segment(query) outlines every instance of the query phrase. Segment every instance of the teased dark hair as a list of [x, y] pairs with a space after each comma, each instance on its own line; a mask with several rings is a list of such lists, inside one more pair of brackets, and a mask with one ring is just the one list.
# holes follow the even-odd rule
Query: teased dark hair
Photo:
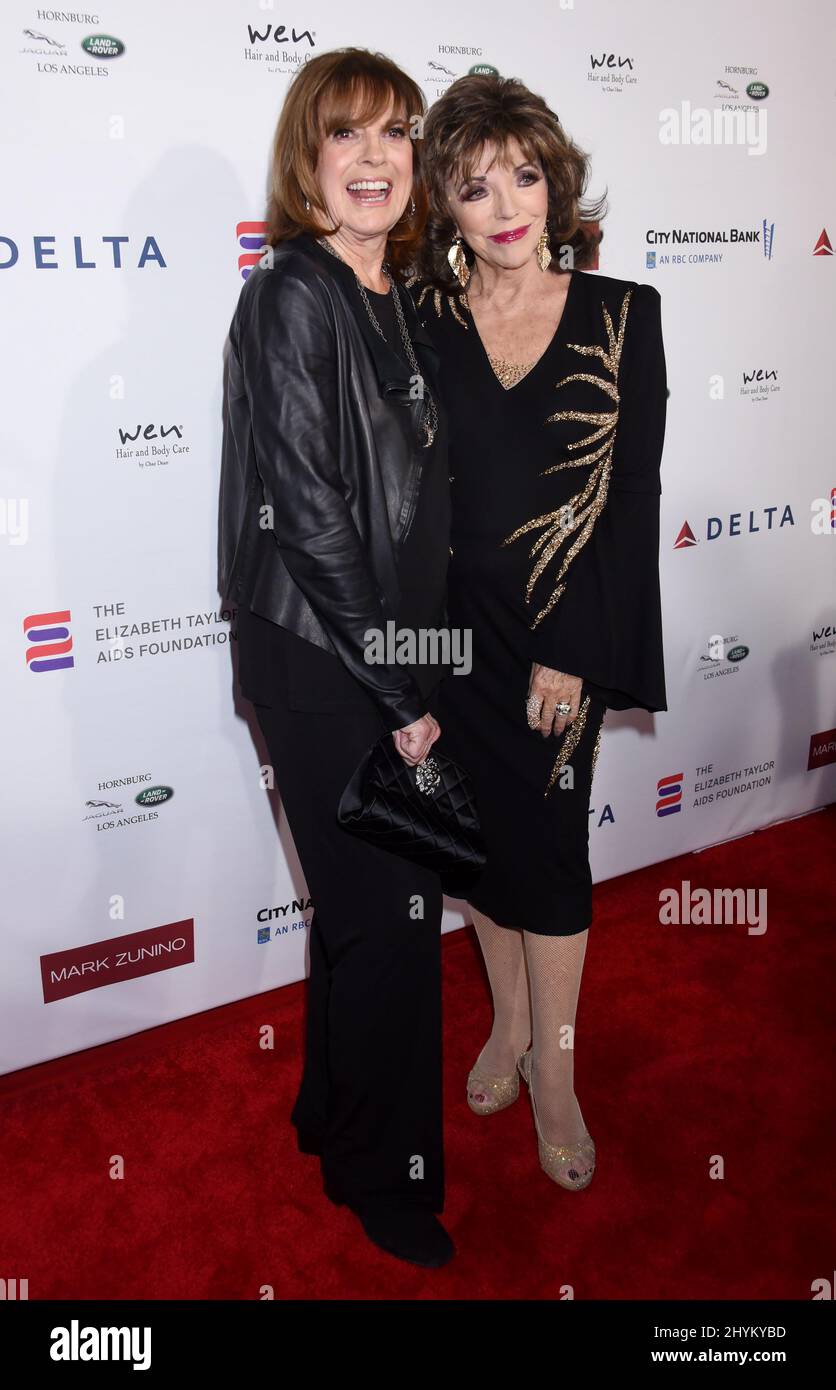
[[[424, 234], [428, 204], [422, 169], [422, 141], [417, 138], [427, 107], [421, 88], [388, 57], [363, 48], [349, 47], [320, 54], [301, 66], [289, 85], [274, 137], [266, 243], [274, 246], [305, 231], [317, 237], [335, 232], [329, 224], [315, 173], [321, 141], [343, 125], [370, 123], [393, 103], [393, 120], [404, 120], [412, 137], [414, 217], [409, 202], [402, 217], [389, 232], [387, 258], [390, 265], [401, 279], [413, 263]], [[310, 211], [305, 208], [305, 198], [311, 202]]]
[[[549, 268], [558, 271], [564, 268], [559, 260], [561, 251], [571, 246], [574, 266], [580, 268], [594, 264], [603, 234], [598, 228], [607, 198], [582, 205], [590, 170], [588, 155], [572, 142], [543, 98], [534, 94], [518, 79], [487, 74], [470, 74], [457, 79], [431, 107], [424, 125], [423, 169], [429, 201], [425, 238], [415, 263], [419, 278], [448, 293], [459, 294], [463, 291], [446, 258], [455, 238], [455, 222], [448, 212], [446, 184], [450, 180], [459, 185], [470, 176], [485, 144], [494, 144], [502, 161], [510, 141], [515, 138], [527, 160], [539, 162], [548, 184], [548, 217], [549, 247], [553, 258]], [[475, 254], [462, 242], [468, 266], [472, 266]]]

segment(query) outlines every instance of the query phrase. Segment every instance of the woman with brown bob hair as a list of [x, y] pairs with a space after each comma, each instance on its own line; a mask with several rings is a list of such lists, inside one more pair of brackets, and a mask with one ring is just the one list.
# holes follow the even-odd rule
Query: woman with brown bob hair
[[369, 633], [386, 634], [388, 622], [414, 629], [443, 627], [450, 516], [446, 422], [436, 378], [437, 356], [402, 280], [422, 235], [427, 205], [414, 129], [425, 109], [421, 90], [389, 59], [359, 48], [319, 55], [301, 67], [288, 89], [275, 137], [267, 251], [243, 285], [231, 326], [219, 530], [220, 592], [238, 602], [238, 673], [242, 691], [254, 704], [313, 903], [304, 1070], [292, 1115], [302, 1151], [319, 1154], [326, 1195], [356, 1212], [369, 1239], [392, 1255], [430, 1268], [446, 1264], [455, 1248], [436, 1215], [444, 1205], [441, 1061], [440, 931], [442, 892], [438, 876], [343, 832], [335, 817], [342, 792], [370, 745], [389, 733], [407, 765], [420, 763], [441, 732], [431, 708], [442, 669], [368, 661]]
[[447, 750], [472, 776], [489, 855], [486, 869], [469, 899], [494, 998], [493, 1028], [467, 1080], [468, 1104], [479, 1116], [493, 1114], [517, 1100], [520, 1074], [529, 1086], [541, 1165], [549, 1177], [568, 1190], [584, 1189], [594, 1176], [595, 1148], [574, 1093], [573, 1051], [576, 1010], [592, 909], [588, 822], [591, 788], [605, 708], [666, 710], [658, 563], [660, 472], [666, 413], [666, 372], [658, 291], [650, 285], [589, 273], [598, 239], [584, 223], [600, 217], [602, 203], [580, 210], [589, 164], [543, 99], [512, 78], [473, 74], [454, 82], [428, 113], [422, 150], [431, 210], [412, 292], [440, 356], [449, 427], [453, 512], [448, 592], [449, 622], [472, 632], [472, 669], [465, 679], [445, 678], [437, 709]]

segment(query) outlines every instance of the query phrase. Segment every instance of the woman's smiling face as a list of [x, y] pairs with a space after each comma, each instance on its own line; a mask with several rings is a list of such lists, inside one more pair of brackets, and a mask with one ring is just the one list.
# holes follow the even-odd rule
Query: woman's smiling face
[[534, 252], [548, 215], [548, 188], [540, 163], [526, 159], [516, 140], [512, 139], [508, 144], [505, 164], [498, 163], [496, 146], [488, 143], [484, 146], [470, 179], [457, 185], [449, 181], [447, 187], [449, 211], [463, 238], [478, 256], [499, 268], [519, 268]]
[[411, 196], [413, 177], [413, 150], [407, 120], [392, 117], [393, 105], [391, 101], [384, 117], [365, 125], [344, 126], [325, 136], [320, 149], [316, 172], [326, 209], [333, 222], [342, 223], [342, 229], [362, 239], [388, 233], [401, 217]]

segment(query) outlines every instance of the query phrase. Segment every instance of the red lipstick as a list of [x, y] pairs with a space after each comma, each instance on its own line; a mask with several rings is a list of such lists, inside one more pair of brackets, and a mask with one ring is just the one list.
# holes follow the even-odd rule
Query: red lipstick
[[526, 226], [502, 233], [490, 236], [489, 239], [502, 244], [509, 243], [517, 240], [526, 234], [531, 224], [526, 224]]

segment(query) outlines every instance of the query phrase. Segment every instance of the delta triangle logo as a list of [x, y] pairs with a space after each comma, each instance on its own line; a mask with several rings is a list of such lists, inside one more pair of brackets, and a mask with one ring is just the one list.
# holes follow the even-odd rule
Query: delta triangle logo
[[688, 522], [685, 521], [676, 539], [674, 546], [675, 549], [687, 548], [696, 545], [698, 542]]
[[819, 237], [813, 252], [813, 256], [828, 256], [833, 255], [833, 249], [829, 238], [826, 229], [823, 229]]

